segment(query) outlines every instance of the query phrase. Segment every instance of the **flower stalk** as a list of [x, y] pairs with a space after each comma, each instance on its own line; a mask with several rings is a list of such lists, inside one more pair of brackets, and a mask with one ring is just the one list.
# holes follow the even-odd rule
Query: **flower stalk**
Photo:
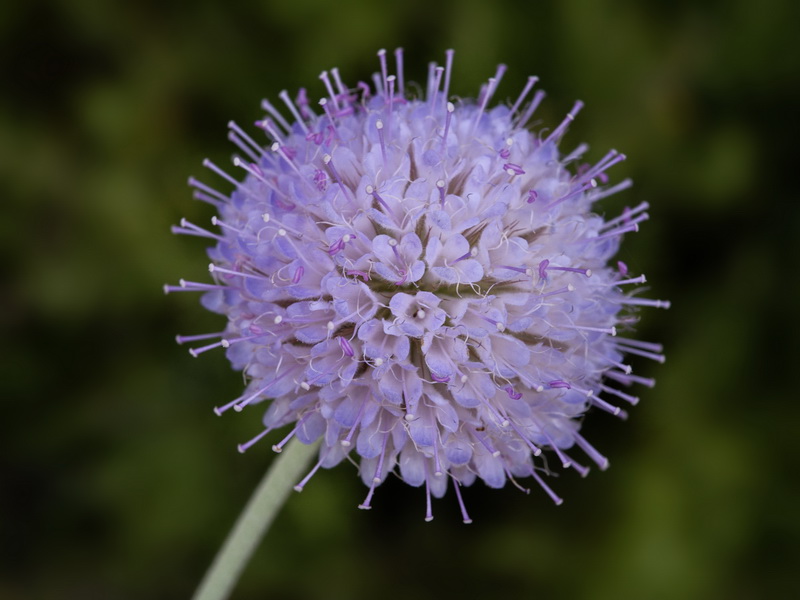
[[214, 560], [194, 595], [192, 600], [222, 600], [228, 598], [255, 550], [280, 510], [301, 475], [318, 451], [318, 443], [307, 445], [294, 438], [272, 463]]

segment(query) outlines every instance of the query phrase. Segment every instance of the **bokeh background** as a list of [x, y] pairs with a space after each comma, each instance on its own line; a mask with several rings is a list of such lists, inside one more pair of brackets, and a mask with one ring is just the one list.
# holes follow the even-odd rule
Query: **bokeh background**
[[423, 80], [427, 63], [456, 48], [453, 93], [472, 96], [500, 61], [510, 66], [498, 96], [513, 100], [529, 74], [538, 74], [549, 96], [538, 114], [544, 125], [554, 125], [579, 97], [587, 104], [564, 143], [590, 142], [595, 161], [611, 146], [630, 156], [612, 175], [634, 177], [636, 187], [603, 205], [608, 214], [647, 199], [652, 219], [626, 241], [620, 257], [652, 281], [652, 297], [672, 299], [671, 311], [644, 310], [640, 336], [666, 343], [667, 364], [634, 363], [639, 371], [660, 381], [623, 424], [600, 412], [586, 421], [586, 434], [611, 460], [612, 468], [582, 480], [570, 471], [552, 483], [567, 502], [556, 508], [544, 494], [471, 487], [465, 494], [475, 524], [463, 526], [452, 494], [434, 504], [435, 521], [424, 523], [424, 492], [391, 481], [380, 488], [371, 513], [356, 510], [366, 491], [349, 465], [318, 474], [302, 494], [294, 494], [233, 595], [236, 599], [510, 597], [626, 599], [675, 598], [797, 598], [800, 532], [798, 480], [798, 262], [800, 258], [800, 198], [796, 190], [800, 55], [794, 42], [800, 5], [792, 0], [527, 2], [470, 0], [215, 2], [36, 0], [0, 2], [0, 245], [2, 249], [0, 383], [0, 599], [187, 599], [273, 456], [268, 442], [240, 456], [235, 446], [260, 429], [258, 412], [215, 418], [211, 407], [238, 394], [243, 382], [219, 353], [192, 359], [172, 336], [219, 330], [220, 316], [205, 314], [193, 294], [162, 295], [162, 283], [207, 277], [203, 241], [169, 235], [182, 215], [202, 224], [211, 217], [210, 207], [192, 200], [185, 179], [202, 173], [203, 157], [225, 164], [234, 150], [225, 137], [229, 118], [247, 124], [260, 117], [259, 100], [306, 85], [319, 98], [319, 71], [336, 65], [351, 84], [377, 70], [376, 50], [404, 46], [408, 79]]

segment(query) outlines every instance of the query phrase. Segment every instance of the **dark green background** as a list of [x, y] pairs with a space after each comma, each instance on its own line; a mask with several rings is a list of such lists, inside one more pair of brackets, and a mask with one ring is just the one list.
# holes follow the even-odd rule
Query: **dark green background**
[[238, 395], [242, 383], [219, 352], [192, 359], [172, 336], [220, 330], [221, 318], [201, 310], [194, 295], [162, 296], [162, 283], [207, 277], [203, 241], [169, 235], [169, 226], [184, 216], [205, 224], [210, 208], [191, 199], [185, 180], [191, 173], [212, 181], [199, 165], [205, 156], [225, 164], [233, 151], [225, 132], [229, 118], [246, 124], [260, 117], [259, 100], [304, 85], [320, 97], [319, 71], [337, 65], [348, 83], [367, 78], [377, 67], [376, 50], [406, 47], [407, 79], [423, 80], [427, 63], [451, 47], [457, 50], [452, 92], [472, 96], [501, 60], [510, 66], [498, 95], [514, 99], [528, 74], [538, 74], [549, 95], [539, 116], [552, 127], [579, 97], [587, 103], [565, 143], [590, 142], [594, 161], [614, 146], [630, 157], [611, 174], [635, 178], [635, 188], [604, 204], [609, 213], [647, 199], [652, 219], [626, 241], [620, 257], [652, 282], [651, 296], [673, 300], [671, 311], [644, 310], [640, 337], [666, 343], [667, 364], [634, 363], [639, 371], [660, 381], [623, 424], [601, 413], [587, 420], [586, 435], [611, 458], [612, 469], [581, 480], [571, 471], [552, 483], [567, 501], [556, 508], [544, 494], [470, 487], [465, 494], [475, 524], [462, 526], [453, 495], [434, 503], [435, 521], [424, 523], [424, 493], [392, 481], [379, 489], [371, 513], [356, 510], [366, 491], [350, 465], [319, 474], [301, 495], [295, 494], [248, 569], [234, 598], [380, 598], [505, 597], [629, 599], [669, 598], [787, 598], [798, 592], [800, 525], [798, 483], [798, 276], [800, 213], [797, 176], [800, 55], [792, 39], [800, 22], [799, 4], [788, 0], [706, 2], [562, 1], [553, 3], [469, 0], [372, 3], [364, 0], [257, 2], [113, 2], [10, 2], [0, 3], [0, 243], [2, 247], [0, 473], [0, 597], [6, 599], [187, 599], [272, 456], [267, 442], [241, 457], [234, 446], [259, 430], [259, 411], [215, 417], [211, 407]]

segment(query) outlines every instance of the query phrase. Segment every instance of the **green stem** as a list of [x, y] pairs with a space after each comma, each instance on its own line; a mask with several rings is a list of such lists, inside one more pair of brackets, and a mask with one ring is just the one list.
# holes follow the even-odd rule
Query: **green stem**
[[275, 459], [249, 501], [203, 579], [192, 600], [222, 600], [228, 598], [240, 576], [258, 545], [303, 472], [317, 451], [319, 444], [306, 445], [293, 438], [281, 454]]

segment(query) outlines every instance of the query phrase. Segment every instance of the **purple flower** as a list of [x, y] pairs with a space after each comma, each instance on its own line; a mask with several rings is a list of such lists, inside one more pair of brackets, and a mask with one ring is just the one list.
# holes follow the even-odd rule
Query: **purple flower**
[[307, 444], [322, 438], [319, 461], [296, 489], [300, 490], [319, 467], [333, 467], [348, 456], [356, 461], [369, 492], [361, 507], [369, 509], [375, 488], [392, 472], [413, 486], [426, 486], [427, 519], [431, 519], [430, 496], [441, 497], [452, 483], [465, 521], [470, 522], [459, 489], [479, 479], [495, 489], [529, 476], [558, 504], [562, 501], [541, 477], [550, 473], [542, 452], [552, 452], [564, 467], [587, 473], [575, 454], [576, 448], [604, 470], [609, 461], [579, 434], [581, 418], [592, 406], [624, 418], [619, 402], [635, 404], [639, 399], [622, 390], [633, 384], [654, 385], [652, 380], [633, 375], [623, 356], [637, 355], [663, 361], [661, 346], [620, 336], [633, 327], [639, 306], [667, 307], [669, 303], [636, 296], [645, 276], [630, 276], [626, 265], [608, 266], [623, 236], [648, 218], [645, 202], [608, 221], [592, 211], [599, 200], [630, 186], [629, 179], [608, 187], [606, 171], [626, 157], [612, 150], [595, 164], [581, 164], [585, 144], [564, 156], [557, 145], [583, 103], [577, 102], [564, 121], [548, 134], [534, 134], [525, 127], [544, 95], [540, 90], [528, 99], [537, 78], [530, 78], [513, 106], [489, 106], [506, 68], [502, 64], [475, 100], [450, 101], [449, 86], [453, 52], [447, 51], [446, 67], [431, 66], [424, 98], [414, 98], [404, 87], [401, 49], [396, 52], [398, 74], [390, 75], [385, 51], [379, 52], [381, 70], [370, 85], [345, 86], [336, 68], [319, 76], [328, 94], [312, 108], [303, 89], [294, 101], [282, 91], [283, 112], [265, 101], [266, 118], [256, 124], [268, 138], [261, 144], [232, 122], [229, 136], [241, 152], [232, 163], [242, 171], [240, 181], [206, 160], [205, 165], [235, 187], [229, 196], [191, 178], [196, 197], [217, 207], [216, 233], [183, 220], [174, 232], [210, 238], [211, 283], [183, 281], [165, 291], [202, 291], [205, 308], [227, 315], [228, 325], [222, 333], [178, 337], [179, 343], [212, 340], [190, 351], [193, 355], [222, 346], [234, 368], [243, 370], [249, 382], [243, 395], [214, 410], [219, 414], [265, 402], [264, 430], [238, 448], [243, 452], [276, 428], [289, 427], [289, 433], [272, 447], [278, 452], [292, 436]]

